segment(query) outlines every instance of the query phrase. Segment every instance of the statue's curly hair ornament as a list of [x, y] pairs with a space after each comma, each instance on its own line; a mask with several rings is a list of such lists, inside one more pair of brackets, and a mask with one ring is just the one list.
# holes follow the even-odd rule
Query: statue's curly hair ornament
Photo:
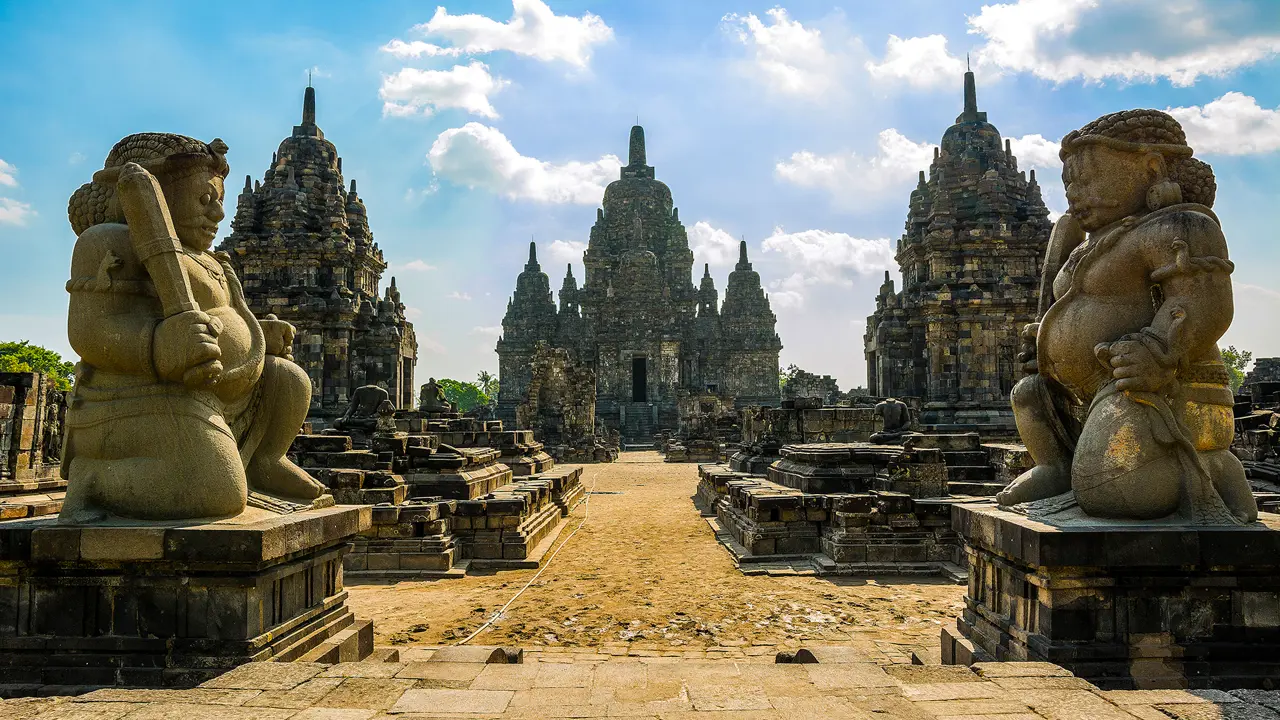
[[1216, 183], [1211, 166], [1191, 157], [1194, 151], [1187, 143], [1184, 130], [1175, 118], [1164, 112], [1152, 109], [1135, 109], [1105, 115], [1066, 135], [1061, 142], [1060, 158], [1065, 161], [1068, 156], [1085, 145], [1099, 144], [1119, 150], [1137, 153], [1158, 152], [1164, 157], [1169, 179], [1180, 187], [1183, 201], [1212, 207], [1216, 193]]
[[82, 185], [71, 197], [68, 204], [68, 216], [74, 232], [79, 235], [92, 226], [105, 223], [124, 223], [124, 217], [116, 198], [115, 187], [120, 172], [126, 163], [136, 163], [159, 177], [173, 178], [198, 169], [208, 169], [225, 178], [230, 171], [225, 156], [229, 146], [219, 138], [207, 143], [185, 136], [168, 133], [137, 133], [123, 138], [110, 151], [102, 169], [94, 174], [92, 182]]

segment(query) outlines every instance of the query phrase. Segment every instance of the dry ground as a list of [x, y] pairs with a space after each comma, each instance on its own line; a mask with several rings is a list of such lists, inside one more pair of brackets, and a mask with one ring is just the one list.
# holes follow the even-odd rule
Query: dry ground
[[[732, 647], [760, 654], [806, 641], [857, 645], [874, 662], [908, 662], [912, 649], [937, 650], [940, 625], [959, 614], [965, 590], [960, 586], [921, 578], [843, 578], [743, 576], [691, 502], [697, 483], [696, 464], [664, 464], [657, 452], [631, 452], [616, 464], [586, 465], [582, 482], [593, 494], [567, 520], [555, 545], [564, 541], [587, 513], [587, 520], [540, 577], [475, 644], [566, 647], [617, 648], [669, 652]], [[358, 616], [374, 618], [378, 644], [450, 645], [471, 633], [513, 596], [537, 571], [523, 569], [437, 581], [350, 585], [350, 604]]]

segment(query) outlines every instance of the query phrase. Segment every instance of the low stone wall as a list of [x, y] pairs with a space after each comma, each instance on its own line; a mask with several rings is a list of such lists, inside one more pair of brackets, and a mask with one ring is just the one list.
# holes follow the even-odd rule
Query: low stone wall
[[777, 483], [768, 478], [737, 472], [720, 463], [699, 466], [699, 484], [694, 501], [705, 516], [714, 517], [739, 565], [745, 568], [751, 563], [806, 559], [819, 574], [941, 574], [955, 579], [962, 576], [958, 538], [950, 527], [951, 498], [917, 498], [885, 488], [856, 493], [810, 493]]

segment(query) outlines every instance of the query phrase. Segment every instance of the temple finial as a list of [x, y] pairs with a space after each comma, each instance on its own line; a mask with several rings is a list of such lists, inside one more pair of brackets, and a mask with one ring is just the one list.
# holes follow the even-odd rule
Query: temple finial
[[704, 278], [708, 278], [710, 277], [709, 268], [709, 263], [704, 263]]
[[252, 181], [250, 175], [246, 175], [245, 185], [244, 188], [244, 192], [252, 192]]
[[316, 125], [315, 91], [313, 87], [309, 84], [304, 93], [304, 103], [302, 121], [303, 125]]
[[964, 114], [967, 116], [975, 116], [978, 112], [976, 100], [976, 84], [973, 72], [967, 70], [964, 77]]
[[884, 275], [884, 282], [886, 283], [890, 282], [890, 275], [889, 270], [886, 269]]
[[350, 184], [350, 194], [357, 194], [357, 182], [355, 178], [352, 178]]
[[533, 265], [537, 265], [536, 248], [536, 241], [531, 240], [529, 247], [529, 264]]
[[567, 278], [573, 278], [572, 265], [572, 263], [567, 263]]
[[739, 264], [748, 264], [747, 244], [744, 237], [740, 242], [740, 255]]
[[966, 72], [971, 71], [970, 62], [970, 57], [969, 53], [966, 53]]
[[629, 148], [629, 166], [642, 166], [647, 164], [644, 130], [638, 123], [631, 130]]

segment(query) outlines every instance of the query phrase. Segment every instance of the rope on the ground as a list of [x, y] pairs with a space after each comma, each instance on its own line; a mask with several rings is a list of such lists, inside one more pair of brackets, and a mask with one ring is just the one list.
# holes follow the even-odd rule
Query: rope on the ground
[[569, 511], [571, 512], [581, 506], [585, 505], [582, 521], [546, 559], [535, 575], [518, 591], [493, 615], [470, 635], [454, 645], [458, 646], [466, 644], [488, 628], [501, 617], [510, 606], [517, 599], [537, 580], [550, 564], [553, 559], [583, 526], [589, 517], [589, 500], [593, 493], [599, 478], [593, 480], [591, 488], [585, 492], [583, 498]]

